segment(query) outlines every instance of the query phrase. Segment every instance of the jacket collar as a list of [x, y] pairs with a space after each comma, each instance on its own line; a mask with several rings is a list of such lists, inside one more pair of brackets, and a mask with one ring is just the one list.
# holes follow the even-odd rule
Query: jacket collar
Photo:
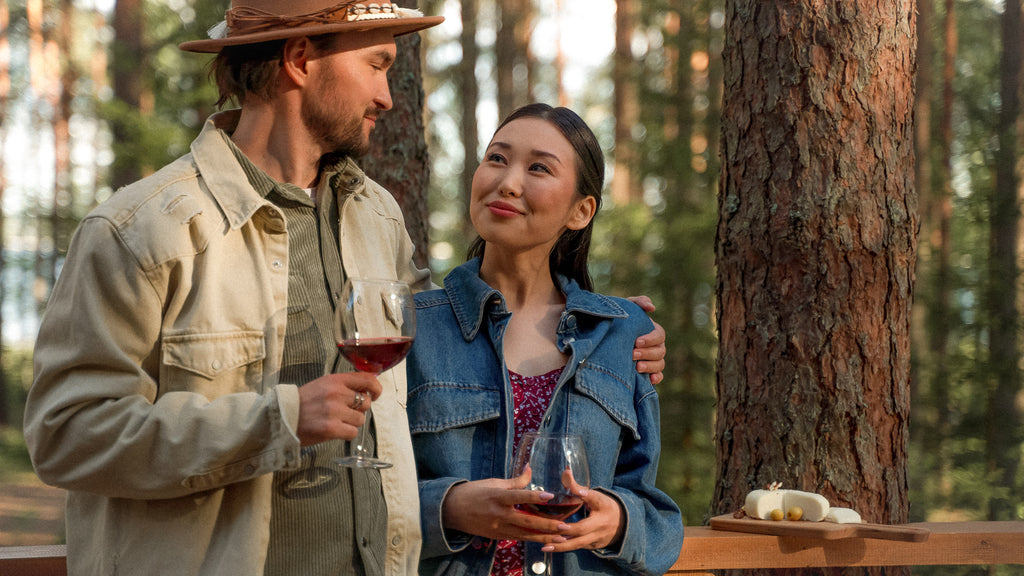
[[[193, 159], [211, 194], [225, 215], [232, 229], [239, 229], [262, 207], [269, 202], [250, 185], [248, 177], [236, 159], [229, 143], [225, 140], [237, 127], [241, 111], [236, 109], [216, 113], [208, 118], [201, 132], [191, 145]], [[342, 158], [333, 166], [325, 167], [320, 193], [325, 193], [323, 187], [328, 181], [335, 190], [347, 193], [364, 191], [365, 175], [351, 158]]]
[[[489, 312], [500, 314], [507, 313], [504, 299], [501, 293], [484, 282], [479, 275], [481, 262], [479, 258], [474, 258], [456, 268], [445, 278], [444, 289], [450, 301], [464, 339], [469, 342], [474, 339], [483, 324], [485, 314]], [[566, 298], [566, 313], [590, 316], [598, 318], [624, 318], [628, 316], [625, 310], [611, 298], [580, 289], [576, 281], [558, 274], [560, 288]]]

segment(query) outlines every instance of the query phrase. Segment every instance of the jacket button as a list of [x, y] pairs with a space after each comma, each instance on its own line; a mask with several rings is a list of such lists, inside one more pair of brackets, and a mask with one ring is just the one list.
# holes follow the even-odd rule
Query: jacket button
[[392, 545], [396, 547], [400, 545], [402, 540], [400, 536], [394, 536], [391, 541]]
[[220, 370], [222, 365], [220, 360], [214, 360], [211, 365], [212, 369], [216, 371]]
[[363, 547], [367, 547], [369, 543], [367, 538], [366, 537], [362, 537], [361, 540], [361, 544]]

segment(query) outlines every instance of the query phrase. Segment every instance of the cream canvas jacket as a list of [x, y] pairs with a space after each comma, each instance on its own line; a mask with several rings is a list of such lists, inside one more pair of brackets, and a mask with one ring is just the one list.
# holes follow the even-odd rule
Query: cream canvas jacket
[[[299, 466], [299, 441], [295, 434], [299, 405], [296, 385], [278, 382], [287, 313], [288, 239], [283, 214], [253, 190], [217, 127], [232, 131], [237, 111], [213, 115], [186, 155], [150, 177], [121, 190], [81, 222], [44, 315], [35, 350], [35, 378], [27, 402], [24, 432], [39, 478], [69, 491], [66, 516], [69, 574], [261, 575], [268, 546], [272, 472]], [[390, 194], [352, 166], [352, 191], [340, 200], [342, 261], [349, 276], [406, 279], [418, 290], [430, 287], [429, 273], [413, 266], [413, 247], [398, 206]], [[420, 546], [417, 487], [405, 408], [405, 363], [380, 376], [384, 394], [374, 405], [380, 454], [396, 464], [381, 474], [388, 510], [387, 575], [415, 575]]]

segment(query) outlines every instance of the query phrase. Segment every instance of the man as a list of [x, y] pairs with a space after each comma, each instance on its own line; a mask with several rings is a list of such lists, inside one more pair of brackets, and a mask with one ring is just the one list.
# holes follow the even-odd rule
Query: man
[[[396, 201], [361, 172], [352, 159], [365, 152], [377, 115], [391, 107], [386, 72], [395, 58], [395, 38], [442, 22], [392, 5], [316, 0], [234, 0], [223, 24], [211, 31], [211, 39], [183, 43], [183, 50], [218, 53], [213, 67], [222, 102], [238, 100], [240, 109], [213, 115], [184, 157], [114, 195], [80, 224], [44, 316], [35, 351], [35, 378], [26, 406], [26, 439], [38, 474], [44, 481], [68, 489], [67, 522], [68, 562], [70, 574], [214, 574], [219, 575], [414, 574], [420, 546], [417, 489], [406, 416], [404, 367], [375, 377], [356, 373], [337, 355], [331, 325], [345, 276], [401, 279], [419, 290], [430, 286], [429, 273], [412, 264], [413, 248]], [[390, 470], [342, 469], [332, 463], [365, 420], [370, 422], [371, 447], [396, 466]], [[645, 353], [658, 371], [663, 363], [663, 331]]]

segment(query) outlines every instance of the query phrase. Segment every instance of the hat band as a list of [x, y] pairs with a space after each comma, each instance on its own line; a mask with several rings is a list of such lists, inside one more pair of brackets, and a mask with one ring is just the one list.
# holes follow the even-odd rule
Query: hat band
[[403, 16], [404, 10], [391, 3], [373, 3], [365, 4], [348, 1], [309, 14], [286, 16], [271, 13], [251, 7], [241, 7], [228, 10], [225, 15], [228, 38], [272, 29], [301, 27], [309, 25], [328, 24], [398, 18]]

